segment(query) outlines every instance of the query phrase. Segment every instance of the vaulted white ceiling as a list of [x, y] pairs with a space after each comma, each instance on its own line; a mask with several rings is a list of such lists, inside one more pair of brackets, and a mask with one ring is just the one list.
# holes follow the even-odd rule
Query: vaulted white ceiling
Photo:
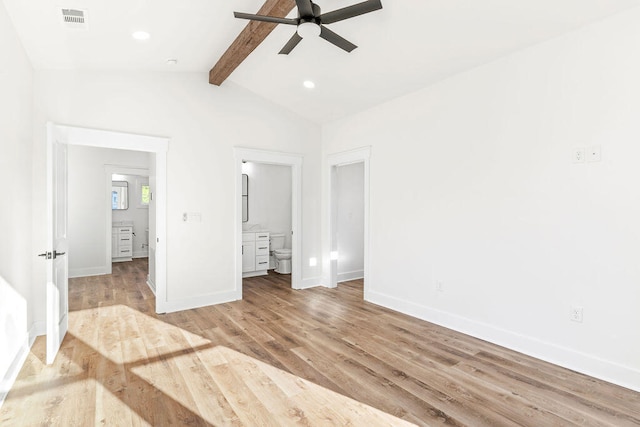
[[[555, 37], [589, 23], [640, 5], [640, 0], [382, 0], [382, 10], [330, 25], [331, 29], [360, 47], [349, 54], [320, 39], [305, 39], [288, 56], [276, 54], [296, 30], [293, 26], [279, 25], [228, 79], [239, 85], [318, 123], [323, 123], [373, 106], [536, 43]], [[108, 0], [3, 0], [34, 67], [40, 69], [159, 70], [173, 72], [208, 72], [248, 22], [233, 18], [233, 11], [256, 13], [264, 0]], [[67, 29], [61, 22], [62, 7], [88, 10], [88, 30]], [[356, 3], [362, 0], [316, 0], [325, 12]], [[132, 40], [131, 33], [137, 30], [149, 31], [151, 38], [143, 42]], [[313, 80], [317, 87], [311, 90], [302, 87], [302, 81]], [[178, 59], [178, 65], [170, 66], [166, 62], [170, 58]]]

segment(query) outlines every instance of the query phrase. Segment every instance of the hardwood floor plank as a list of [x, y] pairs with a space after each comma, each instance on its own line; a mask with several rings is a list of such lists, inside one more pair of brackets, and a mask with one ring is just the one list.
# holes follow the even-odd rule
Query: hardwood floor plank
[[362, 281], [345, 282], [334, 289], [316, 288], [301, 291], [291, 290], [288, 276], [273, 274], [244, 280], [244, 300], [175, 313], [156, 315], [154, 298], [146, 283], [147, 260], [138, 260], [114, 264], [113, 275], [71, 279], [69, 293], [69, 329], [54, 365], [44, 365], [44, 339], [39, 336], [0, 412], [0, 424], [8, 426], [43, 425], [176, 425], [255, 426], [260, 425], [357, 426], [444, 425], [465, 426], [525, 425], [640, 426], [640, 394], [364, 301]]

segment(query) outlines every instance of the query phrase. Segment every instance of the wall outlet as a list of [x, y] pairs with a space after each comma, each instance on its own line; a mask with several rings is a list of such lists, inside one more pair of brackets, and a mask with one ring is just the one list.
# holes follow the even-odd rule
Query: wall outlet
[[598, 146], [591, 146], [587, 148], [586, 153], [586, 158], [588, 162], [599, 162], [601, 159], [601, 146], [597, 145]]
[[583, 307], [576, 306], [572, 306], [570, 312], [570, 320], [576, 322], [582, 323], [583, 321]]
[[440, 281], [436, 281], [436, 291], [440, 292], [444, 292], [444, 290], [443, 283]]
[[576, 163], [584, 163], [585, 161], [585, 148], [581, 147], [582, 148], [574, 148], [573, 153], [573, 162]]

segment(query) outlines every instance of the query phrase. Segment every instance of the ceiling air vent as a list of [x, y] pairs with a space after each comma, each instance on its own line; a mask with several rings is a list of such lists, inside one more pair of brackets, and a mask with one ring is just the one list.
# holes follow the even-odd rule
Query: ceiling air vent
[[87, 14], [85, 10], [69, 9], [62, 9], [63, 23], [65, 27], [76, 29], [87, 29], [87, 24], [86, 17], [87, 19]]

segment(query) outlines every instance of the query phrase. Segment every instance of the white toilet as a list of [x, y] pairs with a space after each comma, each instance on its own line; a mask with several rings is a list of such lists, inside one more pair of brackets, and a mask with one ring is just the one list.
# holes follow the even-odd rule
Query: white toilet
[[284, 248], [285, 244], [285, 234], [270, 234], [270, 250], [275, 258], [275, 272], [282, 274], [291, 274], [291, 260], [292, 254], [291, 249]]

